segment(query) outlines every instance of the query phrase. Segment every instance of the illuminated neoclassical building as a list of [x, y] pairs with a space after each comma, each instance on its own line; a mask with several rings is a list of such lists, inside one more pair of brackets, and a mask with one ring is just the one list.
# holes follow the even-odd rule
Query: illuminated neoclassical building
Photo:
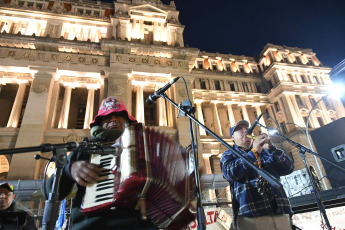
[[[306, 138], [298, 127], [305, 129], [307, 116], [311, 108], [326, 92], [331, 82], [329, 76], [330, 68], [323, 66], [312, 50], [268, 44], [263, 49], [258, 58], [228, 54], [202, 52], [197, 48], [185, 47], [183, 39], [184, 26], [179, 21], [179, 14], [173, 1], [167, 6], [159, 0], [119, 0], [112, 3], [86, 0], [55, 0], [0, 0], [0, 109], [0, 149], [37, 146], [43, 143], [61, 143], [69, 141], [81, 141], [83, 137], [89, 136], [89, 124], [97, 112], [100, 101], [107, 96], [119, 96], [139, 121], [165, 131], [184, 146], [190, 145], [190, 141], [187, 117], [178, 117], [176, 109], [162, 99], [150, 106], [145, 103], [146, 98], [156, 90], [178, 76], [183, 76], [186, 80], [190, 95], [196, 108], [196, 118], [228, 142], [232, 143], [229, 134], [229, 127], [243, 118], [253, 122], [262, 112], [269, 113], [269, 119], [260, 119], [262, 124], [272, 128], [276, 127], [275, 121], [279, 124], [283, 133], [294, 140], [307, 145]], [[33, 159], [34, 153], [6, 156], [9, 163], [9, 172], [2, 172], [2, 177], [12, 180], [29, 180], [42, 178], [46, 161]], [[199, 144], [200, 166], [204, 167], [207, 174], [220, 173], [219, 157], [226, 150], [215, 139], [199, 129]], [[314, 129], [345, 116], [345, 110], [339, 99], [330, 98], [319, 103], [309, 120], [310, 128]], [[188, 99], [183, 81], [179, 80], [167, 92], [168, 96], [178, 103]], [[296, 149], [286, 143], [275, 140], [296, 161], [296, 170], [304, 167]], [[316, 165], [311, 156], [307, 156], [309, 164]], [[209, 200], [219, 195], [211, 190]], [[256, 127], [255, 134], [264, 130]], [[50, 157], [52, 153], [45, 153], [41, 156]], [[5, 170], [7, 162], [3, 159], [2, 163]]]

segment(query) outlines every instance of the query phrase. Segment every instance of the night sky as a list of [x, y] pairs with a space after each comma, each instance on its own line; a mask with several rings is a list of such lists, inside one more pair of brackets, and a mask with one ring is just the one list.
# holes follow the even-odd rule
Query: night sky
[[[325, 66], [333, 67], [345, 58], [345, 0], [339, 0], [259, 0], [175, 0], [176, 8], [181, 13], [179, 17], [181, 24], [185, 25], [184, 36], [185, 45], [199, 49], [208, 52], [217, 52], [224, 54], [244, 55], [254, 57], [258, 56], [263, 49], [266, 43], [295, 47], [312, 49], [320, 60]], [[162, 0], [163, 3], [169, 4], [171, 0]]]

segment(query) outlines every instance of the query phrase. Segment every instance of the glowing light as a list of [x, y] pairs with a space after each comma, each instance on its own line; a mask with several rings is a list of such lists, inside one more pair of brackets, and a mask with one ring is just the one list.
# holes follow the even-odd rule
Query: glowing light
[[210, 64], [207, 57], [207, 60], [205, 57], [204, 62], [204, 68], [208, 70], [209, 68], [210, 70]]
[[84, 72], [74, 71], [62, 70], [58, 70], [59, 74], [62, 76], [80, 77], [95, 78], [101, 78], [101, 77], [100, 73], [94, 72]]
[[148, 83], [150, 82], [144, 81], [140, 81], [132, 80], [131, 83], [132, 85], [138, 87], [136, 86], [140, 86], [144, 87], [150, 84]]
[[278, 60], [280, 63], [281, 59], [278, 53], [276, 52], [278, 51], [273, 51], [273, 53], [272, 51], [273, 55], [277, 62]]
[[100, 38], [105, 37], [106, 37], [107, 32], [107, 28], [105, 27], [90, 26], [80, 25], [76, 24], [64, 23], [63, 28], [61, 34], [62, 37], [63, 35], [65, 39], [72, 40], [75, 38], [85, 41], [89, 39], [94, 42], [99, 42]]
[[231, 64], [231, 67], [233, 72], [237, 72], [237, 67], [234, 60]]
[[333, 84], [329, 87], [328, 96], [338, 98], [342, 97], [344, 94], [345, 89], [344, 85], [340, 84]]
[[273, 129], [274, 130], [269, 130], [268, 134], [271, 135], [275, 135], [273, 134], [277, 133], [277, 130]]

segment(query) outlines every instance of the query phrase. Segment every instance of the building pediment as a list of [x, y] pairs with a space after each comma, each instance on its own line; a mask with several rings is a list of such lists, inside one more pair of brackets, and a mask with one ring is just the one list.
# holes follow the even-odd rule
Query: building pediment
[[305, 115], [309, 113], [309, 110], [305, 108], [301, 108], [303, 109], [300, 109], [300, 113], [303, 115]]
[[320, 109], [316, 109], [315, 108], [314, 113], [319, 115], [323, 113], [324, 112]]
[[333, 110], [329, 110], [327, 111], [329, 115], [335, 115], [336, 113], [337, 112]]
[[129, 12], [130, 15], [147, 16], [161, 18], [167, 19], [166, 18], [168, 14], [167, 12], [156, 7], [146, 4], [147, 5], [142, 5], [138, 6], [130, 7]]

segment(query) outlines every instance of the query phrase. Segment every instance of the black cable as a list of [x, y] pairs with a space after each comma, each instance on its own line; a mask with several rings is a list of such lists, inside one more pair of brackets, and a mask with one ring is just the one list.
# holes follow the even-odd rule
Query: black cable
[[[263, 114], [266, 114], [267, 118], [266, 120], [270, 119], [275, 123], [276, 127], [277, 130], [281, 133], [283, 133], [278, 123], [268, 112], [264, 112]], [[282, 140], [283, 139], [279, 138], [279, 142], [281, 147], [282, 147]]]
[[282, 131], [278, 123], [270, 114], [265, 112], [265, 113], [267, 116], [269, 118], [274, 122], [277, 128], [280, 132], [281, 134], [282, 132]]
[[182, 80], [183, 79], [185, 86], [188, 100], [191, 102], [188, 92], [188, 88], [185, 80], [184, 77], [181, 76]]
[[43, 184], [41, 184], [41, 190], [42, 190], [45, 197], [46, 198], [48, 198], [48, 195], [46, 189], [46, 176], [49, 164], [52, 162], [53, 162], [54, 156], [48, 161], [48, 162], [45, 167], [44, 175], [43, 180]]

